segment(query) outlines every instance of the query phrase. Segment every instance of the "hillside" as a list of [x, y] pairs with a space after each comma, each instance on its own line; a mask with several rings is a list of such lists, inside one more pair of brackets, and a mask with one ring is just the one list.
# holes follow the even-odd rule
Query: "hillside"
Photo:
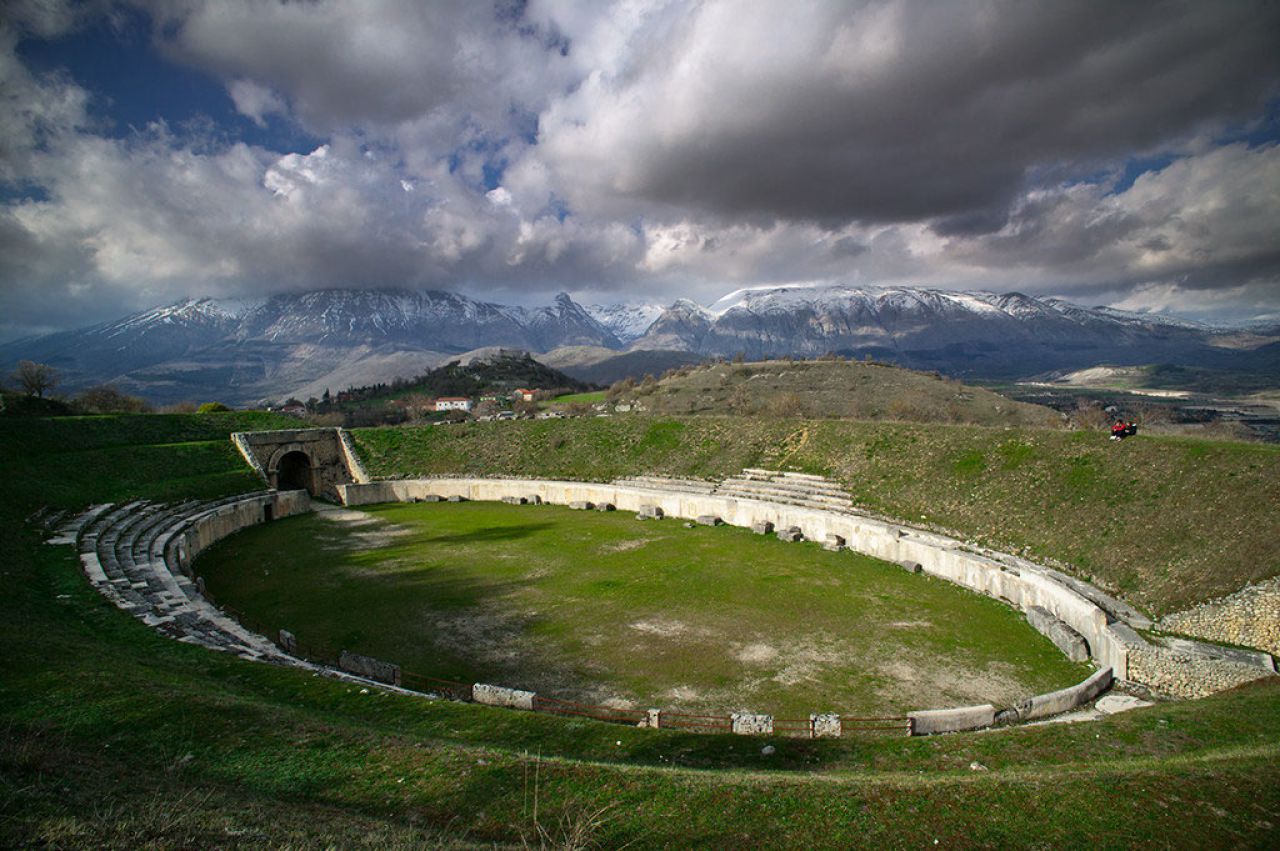
[[[1280, 687], [1265, 682], [1201, 701], [1165, 704], [1095, 722], [923, 739], [860, 737], [824, 741], [758, 740], [648, 730], [359, 690], [306, 672], [247, 662], [163, 638], [105, 601], [85, 581], [72, 548], [47, 546], [24, 518], [43, 506], [72, 509], [103, 500], [209, 497], [261, 487], [225, 439], [229, 430], [290, 424], [281, 418], [237, 414], [0, 421], [0, 558], [0, 730], [0, 847], [352, 847], [795, 847], [1019, 845], [1087, 846], [1103, 835], [1118, 846], [1148, 846], [1269, 845], [1280, 817]], [[393, 444], [401, 461], [437, 470], [610, 475], [638, 466], [711, 475], [749, 458], [814, 465], [820, 457], [911, 458], [908, 448], [947, 432], [963, 443], [981, 430], [815, 423], [805, 433], [737, 420], [653, 421], [613, 418], [419, 430], [387, 429], [359, 433], [366, 452], [388, 467]], [[1123, 444], [1144, 464], [1169, 455], [1167, 470], [1213, 464], [1275, 481], [1274, 455], [1248, 446], [1236, 455], [1196, 443], [1144, 445], [1140, 440]], [[1069, 434], [1014, 431], [987, 438], [1012, 447], [993, 456], [1049, 475]], [[1231, 516], [1221, 500], [1204, 503], [1206, 523]], [[1254, 481], [1243, 482], [1245, 496], [1275, 500]], [[1077, 435], [1080, 456], [1106, 451]], [[831, 440], [856, 441], [838, 452]]]
[[446, 429], [385, 428], [354, 433], [371, 475], [384, 477], [447, 473], [548, 477], [604, 481], [647, 472], [699, 478], [724, 478], [750, 466], [822, 474], [844, 483], [858, 505], [870, 511], [953, 532], [963, 539], [1061, 562], [1079, 575], [1115, 591], [1152, 615], [1172, 612], [1280, 572], [1280, 448], [1263, 445], [1144, 436], [1116, 443], [1100, 432], [764, 417], [638, 417], [454, 425]]
[[621, 392], [617, 398], [637, 400], [650, 412], [665, 414], [709, 414], [938, 422], [1046, 427], [1062, 426], [1063, 416], [1047, 408], [1011, 400], [992, 392], [938, 376], [883, 364], [831, 359], [809, 361], [776, 360], [739, 363], [714, 363], [674, 370], [653, 385], [642, 384]]
[[384, 406], [389, 402], [416, 397], [432, 398], [446, 396], [474, 398], [486, 393], [508, 393], [517, 388], [552, 390], [563, 392], [581, 392], [590, 389], [587, 385], [537, 361], [527, 352], [500, 350], [466, 362], [455, 360], [410, 379], [344, 390], [336, 395], [332, 403], [319, 405], [318, 410], [351, 410]]

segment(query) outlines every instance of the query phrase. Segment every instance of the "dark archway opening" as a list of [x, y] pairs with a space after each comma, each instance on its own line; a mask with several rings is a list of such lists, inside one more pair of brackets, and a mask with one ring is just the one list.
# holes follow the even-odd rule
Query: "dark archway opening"
[[278, 467], [276, 486], [278, 490], [306, 490], [314, 494], [313, 470], [310, 459], [303, 451], [292, 451], [287, 453], [280, 459]]

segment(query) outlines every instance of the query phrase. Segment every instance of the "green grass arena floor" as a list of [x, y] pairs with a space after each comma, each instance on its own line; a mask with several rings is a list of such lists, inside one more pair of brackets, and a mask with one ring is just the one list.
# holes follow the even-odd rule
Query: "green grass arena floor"
[[408, 672], [466, 682], [489, 682], [590, 703], [701, 712], [756, 711], [793, 719], [815, 712], [899, 714], [909, 710], [987, 702], [1001, 704], [1075, 683], [1088, 674], [1089, 666], [1070, 662], [1010, 607], [941, 580], [910, 574], [891, 564], [848, 552], [828, 553], [815, 543], [789, 544], [732, 527], [686, 529], [681, 521], [638, 522], [631, 514], [575, 511], [560, 507], [474, 502], [459, 504], [387, 504], [360, 510], [326, 510], [249, 529], [213, 546], [195, 564], [213, 598], [272, 628], [288, 628], [305, 644], [336, 651], [346, 649], [398, 663]]

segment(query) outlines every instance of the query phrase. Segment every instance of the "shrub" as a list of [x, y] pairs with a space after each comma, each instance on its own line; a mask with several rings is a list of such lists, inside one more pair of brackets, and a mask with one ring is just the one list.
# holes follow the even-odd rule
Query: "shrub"
[[227, 412], [233, 410], [221, 402], [209, 402], [201, 404], [196, 411], [201, 414]]
[[147, 413], [152, 411], [152, 407], [142, 398], [125, 394], [110, 384], [106, 384], [93, 387], [85, 391], [76, 398], [75, 405], [78, 410], [93, 414], [118, 413]]

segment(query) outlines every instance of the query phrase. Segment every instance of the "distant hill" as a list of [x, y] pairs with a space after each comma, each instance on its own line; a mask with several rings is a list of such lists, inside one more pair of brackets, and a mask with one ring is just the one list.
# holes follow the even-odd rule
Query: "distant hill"
[[406, 399], [415, 396], [434, 397], [453, 396], [473, 398], [489, 393], [505, 394], [519, 388], [561, 392], [584, 392], [592, 387], [537, 361], [528, 352], [500, 349], [471, 359], [457, 359], [410, 379], [343, 390], [335, 397], [333, 407], [345, 409], [382, 405], [389, 401]]
[[1064, 416], [1043, 406], [1014, 401], [991, 391], [940, 376], [884, 364], [826, 359], [813, 361], [772, 360], [739, 363], [717, 362], [698, 367], [678, 369], [652, 384], [645, 382], [613, 392], [618, 398], [636, 400], [651, 412], [667, 414], [716, 414], [966, 423], [971, 424], [1061, 427]]

